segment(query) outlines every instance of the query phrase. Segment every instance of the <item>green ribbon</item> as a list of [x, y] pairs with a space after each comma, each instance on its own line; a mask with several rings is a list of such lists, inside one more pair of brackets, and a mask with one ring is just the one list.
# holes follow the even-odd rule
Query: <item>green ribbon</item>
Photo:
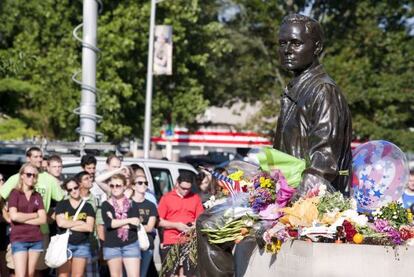
[[302, 177], [302, 173], [305, 169], [306, 165], [305, 161], [292, 156], [283, 152], [277, 150], [270, 147], [263, 147], [262, 152], [258, 154], [259, 165], [263, 171], [270, 172], [271, 169], [279, 169], [284, 175], [289, 186], [296, 188], [300, 183]]

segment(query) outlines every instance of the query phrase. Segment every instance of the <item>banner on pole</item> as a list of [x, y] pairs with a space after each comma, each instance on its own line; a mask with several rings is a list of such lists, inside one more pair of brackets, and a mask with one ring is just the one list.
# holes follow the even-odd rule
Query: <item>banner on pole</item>
[[173, 48], [172, 43], [172, 26], [168, 25], [157, 25], [155, 28], [154, 48], [153, 71], [154, 75], [172, 75], [172, 52]]

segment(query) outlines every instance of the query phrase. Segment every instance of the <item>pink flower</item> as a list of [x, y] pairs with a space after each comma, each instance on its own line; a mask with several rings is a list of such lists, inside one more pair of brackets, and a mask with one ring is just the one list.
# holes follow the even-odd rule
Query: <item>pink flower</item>
[[259, 212], [259, 216], [263, 219], [268, 220], [275, 220], [279, 218], [283, 215], [282, 213], [278, 211], [279, 206], [276, 204], [270, 204], [263, 210]]
[[280, 188], [278, 192], [277, 191], [276, 202], [279, 207], [285, 207], [288, 203], [296, 191], [294, 188], [288, 186], [288, 185], [283, 175], [281, 175], [282, 177], [280, 180]]

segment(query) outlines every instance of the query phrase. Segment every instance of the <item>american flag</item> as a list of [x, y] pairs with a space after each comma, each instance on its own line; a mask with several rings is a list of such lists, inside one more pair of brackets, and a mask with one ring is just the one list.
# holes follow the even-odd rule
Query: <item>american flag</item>
[[220, 185], [228, 190], [232, 197], [237, 193], [241, 191], [240, 185], [238, 181], [235, 181], [230, 178], [223, 175], [217, 172], [207, 170], [217, 181], [219, 184]]

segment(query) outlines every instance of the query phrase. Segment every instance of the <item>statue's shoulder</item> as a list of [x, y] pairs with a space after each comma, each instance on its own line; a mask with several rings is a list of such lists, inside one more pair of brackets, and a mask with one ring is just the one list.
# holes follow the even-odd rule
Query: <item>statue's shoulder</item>
[[314, 75], [313, 82], [315, 85], [315, 86], [326, 85], [324, 84], [335, 86], [336, 88], [337, 84], [335, 82], [328, 74], [324, 69], [323, 66], [319, 66], [319, 67], [315, 69]]

